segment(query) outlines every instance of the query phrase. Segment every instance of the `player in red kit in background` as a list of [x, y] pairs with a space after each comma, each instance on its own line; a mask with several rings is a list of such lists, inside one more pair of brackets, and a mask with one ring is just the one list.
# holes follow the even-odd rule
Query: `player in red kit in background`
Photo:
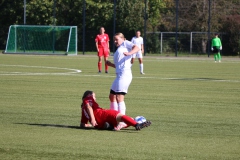
[[108, 73], [108, 65], [106, 65], [106, 62], [109, 56], [110, 51], [109, 44], [109, 38], [108, 34], [105, 33], [105, 31], [104, 27], [101, 27], [100, 29], [100, 33], [97, 35], [95, 39], [96, 45], [97, 50], [99, 59], [98, 60], [98, 70], [100, 74], [102, 70], [102, 57], [104, 57], [105, 65], [105, 73]]
[[[147, 127], [151, 125], [151, 121], [147, 121], [142, 123], [138, 123], [132, 118], [126, 115], [124, 115], [117, 111], [104, 109], [99, 107], [98, 102], [97, 104], [96, 99], [95, 92], [87, 90], [83, 95], [82, 100], [81, 111], [82, 109], [82, 114], [80, 122], [80, 127], [83, 128], [90, 127], [92, 126], [98, 129], [108, 129], [119, 130], [122, 128], [118, 126], [119, 122], [123, 122], [127, 124], [127, 127], [131, 126], [135, 127], [136, 130], [140, 130], [145, 127]], [[91, 124], [87, 123], [90, 122]]]

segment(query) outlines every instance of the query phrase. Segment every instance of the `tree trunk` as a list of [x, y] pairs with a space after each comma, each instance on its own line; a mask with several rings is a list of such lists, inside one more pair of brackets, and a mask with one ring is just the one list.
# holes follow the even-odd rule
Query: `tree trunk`
[[202, 39], [202, 53], [207, 53], [207, 40], [206, 39]]

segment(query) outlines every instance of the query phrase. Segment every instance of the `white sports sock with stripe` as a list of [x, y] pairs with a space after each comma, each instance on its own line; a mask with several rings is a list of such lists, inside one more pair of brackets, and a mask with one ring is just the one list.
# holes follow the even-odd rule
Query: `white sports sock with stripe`
[[143, 63], [141, 63], [140, 66], [140, 72], [143, 73]]
[[110, 108], [111, 110], [115, 110], [118, 111], [118, 104], [115, 100], [115, 102], [110, 102]]
[[124, 115], [125, 115], [126, 110], [126, 106], [124, 101], [123, 101], [119, 103], [118, 104], [118, 111]]

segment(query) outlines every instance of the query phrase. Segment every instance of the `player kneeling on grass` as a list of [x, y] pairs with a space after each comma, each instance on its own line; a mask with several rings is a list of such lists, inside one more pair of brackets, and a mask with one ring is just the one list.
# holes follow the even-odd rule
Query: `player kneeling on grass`
[[[138, 123], [132, 118], [126, 115], [124, 115], [117, 111], [100, 108], [97, 102], [96, 101], [96, 96], [94, 92], [92, 91], [86, 91], [83, 95], [81, 108], [82, 112], [80, 126], [82, 128], [90, 127], [92, 126], [98, 129], [102, 129], [119, 130], [122, 128], [125, 128], [131, 126], [135, 127], [136, 130], [140, 130], [145, 127], [147, 127], [151, 125], [151, 121], [147, 121], [142, 123]], [[118, 123], [120, 122], [125, 122], [123, 123]], [[122, 125], [125, 123], [127, 125]], [[91, 124], [87, 123], [90, 122]]]

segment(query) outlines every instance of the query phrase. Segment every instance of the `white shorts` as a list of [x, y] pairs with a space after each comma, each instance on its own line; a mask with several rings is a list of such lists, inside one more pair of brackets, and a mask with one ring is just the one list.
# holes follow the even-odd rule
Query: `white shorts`
[[120, 73], [116, 73], [116, 77], [113, 83], [112, 82], [111, 90], [115, 91], [116, 92], [122, 92], [127, 93], [128, 91], [128, 89], [132, 80], [132, 74], [131, 70], [126, 70], [128, 71], [124, 71]]
[[142, 58], [143, 56], [142, 57], [142, 52], [140, 52], [142, 51], [138, 52], [132, 55], [132, 58], [137, 58], [135, 57], [139, 58]]

